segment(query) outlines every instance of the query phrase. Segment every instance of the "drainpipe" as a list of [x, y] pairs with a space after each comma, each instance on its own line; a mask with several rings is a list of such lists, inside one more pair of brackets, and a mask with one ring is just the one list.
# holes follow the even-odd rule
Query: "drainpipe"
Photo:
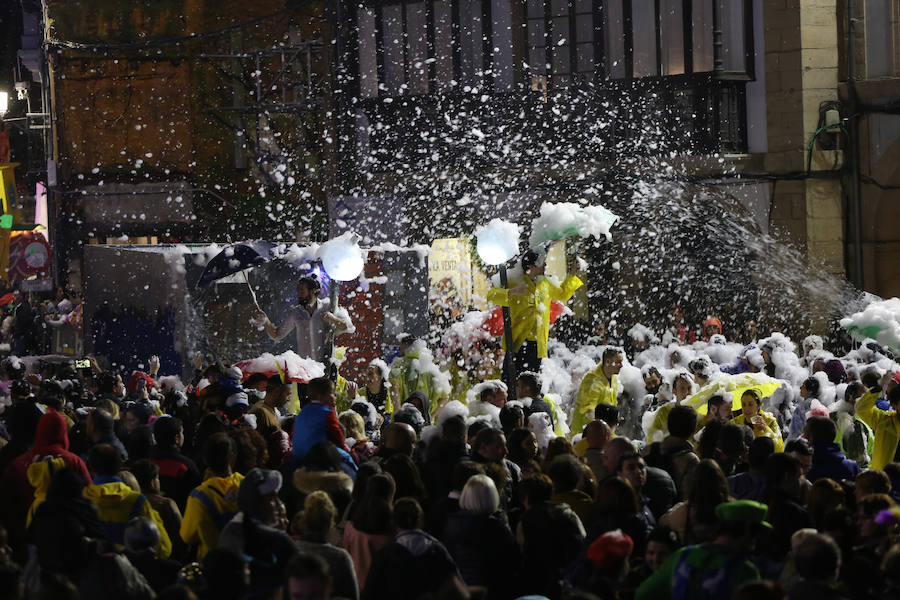
[[851, 227], [854, 246], [853, 266], [854, 272], [852, 282], [859, 290], [863, 290], [864, 282], [861, 213], [860, 180], [860, 151], [859, 128], [859, 104], [856, 86], [856, 54], [855, 50], [856, 42], [856, 0], [848, 0], [848, 87], [849, 95], [848, 118], [848, 146], [851, 174], [849, 195]]
[[725, 70], [724, 65], [723, 48], [722, 13], [720, 4], [720, 0], [713, 0], [712, 5], [712, 9], [713, 29], [712, 33], [713, 55], [713, 66], [714, 78], [720, 78]]

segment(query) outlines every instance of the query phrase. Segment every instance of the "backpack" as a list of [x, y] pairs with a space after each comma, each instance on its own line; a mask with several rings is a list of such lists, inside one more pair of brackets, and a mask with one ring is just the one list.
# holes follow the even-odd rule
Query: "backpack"
[[[688, 563], [687, 559], [693, 551], [704, 546], [688, 546], [679, 558], [673, 573], [671, 599], [678, 600], [696, 598], [702, 598], [706, 600], [727, 600], [731, 599], [733, 584], [732, 580], [735, 567], [742, 562], [742, 557], [738, 555], [732, 556], [724, 566], [713, 569], [707, 567], [703, 564], [694, 566]], [[710, 553], [707, 558], [711, 558], [715, 555]]]

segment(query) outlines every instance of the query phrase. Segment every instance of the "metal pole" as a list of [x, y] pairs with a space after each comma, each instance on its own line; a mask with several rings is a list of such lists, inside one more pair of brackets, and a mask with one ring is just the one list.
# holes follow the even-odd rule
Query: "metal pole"
[[[504, 329], [504, 337], [506, 349], [504, 355], [504, 372], [508, 389], [507, 395], [509, 400], [516, 400], [516, 394], [515, 389], [517, 376], [515, 368], [513, 342], [510, 309], [507, 301], [507, 306], [503, 306], [502, 310]], [[508, 284], [506, 264], [502, 263], [499, 271], [501, 287], [508, 289]]]
[[858, 98], [856, 86], [856, 51], [855, 0], [848, 0], [848, 89], [849, 93], [848, 120], [848, 150], [850, 154], [851, 175], [849, 200], [850, 205], [852, 236], [854, 243], [853, 270], [853, 283], [861, 291], [864, 285], [860, 185], [860, 167], [859, 156], [860, 150], [859, 131]]
[[[338, 373], [337, 365], [330, 362], [334, 354], [335, 342], [335, 329], [332, 325], [328, 330], [327, 339], [327, 347], [328, 353], [326, 359], [326, 373], [332, 380], [336, 382]], [[332, 279], [330, 281], [330, 312], [334, 315], [338, 307], [339, 299], [339, 281]]]

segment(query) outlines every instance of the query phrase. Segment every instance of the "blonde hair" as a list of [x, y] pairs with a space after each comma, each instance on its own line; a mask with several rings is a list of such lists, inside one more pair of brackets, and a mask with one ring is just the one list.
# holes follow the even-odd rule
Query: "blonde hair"
[[498, 510], [500, 502], [499, 494], [496, 486], [493, 480], [486, 475], [478, 474], [469, 478], [462, 491], [459, 500], [459, 505], [461, 509], [480, 515], [486, 515], [494, 513]]
[[97, 408], [105, 410], [112, 416], [113, 420], [120, 420], [120, 413], [119, 406], [112, 400], [108, 398], [102, 398], [97, 401]]
[[361, 415], [353, 411], [349, 411], [342, 413], [339, 417], [339, 424], [344, 428], [345, 437], [350, 437], [357, 441], [368, 441], [365, 432], [365, 423]]
[[136, 492], [141, 493], [141, 489], [138, 481], [134, 474], [127, 470], [123, 470], [118, 473], [118, 477], [130, 488]]
[[301, 534], [308, 535], [318, 535], [325, 536], [334, 524], [337, 516], [337, 510], [331, 499], [325, 491], [314, 491], [307, 496], [304, 502], [304, 508], [302, 512], [299, 525]]

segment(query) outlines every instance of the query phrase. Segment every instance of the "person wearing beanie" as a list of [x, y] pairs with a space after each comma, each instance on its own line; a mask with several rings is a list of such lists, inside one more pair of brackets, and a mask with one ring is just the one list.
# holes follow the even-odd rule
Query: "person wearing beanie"
[[154, 551], [160, 540], [160, 533], [158, 528], [152, 520], [146, 517], [135, 517], [129, 521], [125, 528], [124, 541], [125, 555], [135, 568], [143, 575], [154, 591], [158, 593], [167, 587], [175, 583], [180, 566], [177, 561], [157, 557]]
[[234, 551], [246, 558], [249, 562], [251, 577], [251, 588], [262, 596], [275, 592], [282, 583], [284, 570], [289, 560], [298, 550], [297, 545], [284, 529], [287, 524], [283, 522], [284, 507], [278, 495], [282, 485], [282, 476], [280, 472], [266, 469], [252, 468], [246, 475], [240, 485], [237, 498], [239, 512], [223, 529], [218, 547]]
[[720, 530], [714, 542], [682, 548], [669, 557], [656, 572], [639, 586], [635, 594], [635, 600], [706, 598], [731, 598], [742, 582], [760, 579], [759, 571], [749, 558], [756, 545], [758, 534], [764, 529], [771, 529], [771, 525], [765, 521], [767, 508], [765, 504], [749, 500], [739, 500], [720, 504], [715, 508], [715, 513], [720, 522]]
[[582, 565], [576, 577], [576, 586], [580, 589], [601, 598], [617, 598], [623, 582], [629, 570], [629, 559], [634, 549], [633, 539], [618, 528], [604, 533], [596, 538], [589, 546], [586, 553], [586, 560]]

